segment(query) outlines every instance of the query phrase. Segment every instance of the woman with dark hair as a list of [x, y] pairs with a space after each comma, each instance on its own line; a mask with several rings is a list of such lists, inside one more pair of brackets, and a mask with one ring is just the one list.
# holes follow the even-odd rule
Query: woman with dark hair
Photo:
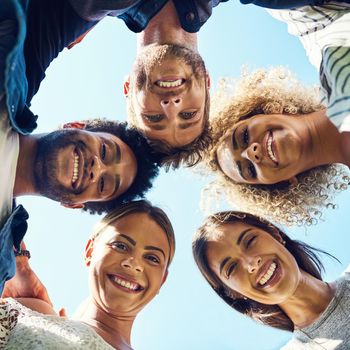
[[172, 226], [166, 214], [146, 201], [137, 201], [122, 205], [110, 213], [99, 223], [89, 240], [85, 252], [85, 261], [89, 271], [89, 297], [81, 305], [71, 320], [57, 316], [49, 303], [39, 298], [30, 298], [26, 289], [29, 282], [33, 288], [33, 273], [28, 266], [27, 257], [18, 256], [17, 269], [26, 270], [25, 274], [18, 271], [16, 276], [5, 285], [5, 296], [15, 296], [17, 300], [10, 298], [2, 299], [0, 305], [0, 347], [8, 349], [52, 349], [88, 349], [95, 350], [110, 349], [131, 350], [130, 338], [133, 323], [140, 310], [156, 296], [167, 277], [168, 269], [173, 257], [175, 248], [175, 239]]
[[315, 252], [322, 252], [301, 242], [291, 239], [273, 224], [247, 213], [228, 211], [209, 216], [198, 230], [193, 241], [193, 252], [195, 260], [202, 274], [217, 294], [231, 307], [261, 323], [277, 328], [294, 332], [294, 337], [283, 349], [350, 349], [350, 315], [349, 311], [350, 281], [348, 274], [332, 283], [328, 283], [322, 280], [321, 273], [324, 267]]

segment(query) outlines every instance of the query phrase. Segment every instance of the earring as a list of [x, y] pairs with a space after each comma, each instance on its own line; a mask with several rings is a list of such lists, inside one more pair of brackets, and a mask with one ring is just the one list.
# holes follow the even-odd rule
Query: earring
[[284, 245], [286, 244], [286, 241], [284, 240], [282, 240], [281, 244]]

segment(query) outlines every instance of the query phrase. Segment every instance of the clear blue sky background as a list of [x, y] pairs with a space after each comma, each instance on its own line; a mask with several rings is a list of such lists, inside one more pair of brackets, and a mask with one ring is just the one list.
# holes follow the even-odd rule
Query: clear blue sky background
[[[195, 267], [191, 253], [191, 236], [204, 218], [198, 208], [200, 190], [207, 181], [185, 170], [167, 173], [161, 173], [148, 197], [153, 203], [165, 209], [174, 224], [177, 242], [177, 251], [167, 282], [153, 302], [139, 316], [132, 332], [132, 346], [138, 350], [176, 350], [180, 349], [223, 350], [268, 350], [277, 349], [288, 340], [290, 334], [260, 326], [233, 311], [214, 295]], [[136, 52], [136, 35], [128, 30], [121, 20], [109, 18], [100, 23], [81, 43], [69, 51], [65, 50], [50, 67], [32, 106], [35, 113], [39, 114], [39, 133], [54, 129], [62, 122], [97, 117], [125, 120], [126, 110], [122, 89], [123, 77], [128, 74]], [[306, 83], [318, 83], [317, 71], [309, 64], [303, 49], [297, 38], [290, 36], [285, 25], [275, 20], [262, 8], [241, 5], [234, 0], [216, 7], [212, 16], [199, 33], [199, 49], [205, 60], [212, 78], [213, 88], [220, 76], [238, 76], [242, 65], [246, 64], [251, 68], [286, 65]], [[94, 224], [99, 220], [99, 216], [91, 216], [80, 211], [61, 208], [57, 203], [38, 197], [23, 197], [18, 200], [30, 211], [29, 229], [25, 240], [32, 253], [31, 264], [47, 287], [56, 309], [64, 306], [70, 315], [87, 295], [87, 274], [82, 257], [87, 238]], [[327, 270], [326, 279], [334, 280], [348, 264], [348, 250], [350, 239], [347, 230], [349, 226], [349, 209], [346, 190], [339, 198], [338, 209], [326, 211], [323, 222], [306, 229], [287, 230], [291, 235], [324, 249], [335, 255], [342, 261], [342, 265], [325, 258]]]

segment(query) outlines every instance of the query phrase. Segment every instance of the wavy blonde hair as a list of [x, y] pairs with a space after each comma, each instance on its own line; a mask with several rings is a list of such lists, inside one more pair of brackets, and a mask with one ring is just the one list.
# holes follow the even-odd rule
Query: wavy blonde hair
[[315, 87], [305, 87], [285, 68], [280, 67], [267, 70], [260, 69], [250, 74], [244, 72], [242, 78], [235, 83], [229, 79], [221, 79], [217, 92], [213, 97], [210, 124], [212, 143], [204, 157], [204, 164], [218, 176], [202, 192], [201, 206], [205, 211], [212, 210], [212, 203], [224, 197], [229, 203], [243, 210], [276, 222], [290, 226], [295, 225], [308, 225], [316, 223], [325, 207], [335, 208], [335, 204], [331, 202], [335, 193], [347, 189], [350, 182], [348, 172], [344, 166], [335, 164], [317, 167], [297, 175], [298, 185], [292, 185], [287, 182], [273, 185], [252, 185], [235, 183], [223, 173], [218, 164], [216, 153], [218, 146], [222, 141], [227, 130], [232, 129], [237, 122], [257, 114], [305, 114], [314, 112], [325, 108], [320, 101], [319, 89]]

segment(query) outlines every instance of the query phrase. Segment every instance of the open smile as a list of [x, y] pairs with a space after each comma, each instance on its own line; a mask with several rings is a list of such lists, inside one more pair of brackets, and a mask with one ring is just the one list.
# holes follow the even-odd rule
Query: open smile
[[185, 84], [186, 80], [186, 79], [179, 77], [165, 77], [162, 79], [160, 79], [155, 82], [155, 85], [161, 88], [168, 89], [172, 89], [177, 88]]
[[73, 189], [76, 190], [82, 186], [83, 177], [84, 173], [84, 155], [82, 151], [79, 147], [75, 147], [74, 151], [73, 152], [73, 169], [71, 182], [72, 186]]
[[267, 262], [260, 268], [256, 282], [257, 287], [262, 288], [268, 288], [273, 286], [280, 281], [282, 274], [281, 268], [277, 261], [273, 260], [271, 260]]
[[279, 164], [276, 150], [275, 143], [273, 136], [273, 132], [271, 131], [269, 131], [267, 135], [266, 142], [265, 146], [267, 155], [272, 161], [275, 165], [277, 165]]
[[124, 276], [115, 274], [109, 274], [107, 275], [110, 281], [119, 289], [123, 290], [124, 292], [131, 293], [138, 293], [144, 290], [145, 288], [135, 281], [132, 280]]

